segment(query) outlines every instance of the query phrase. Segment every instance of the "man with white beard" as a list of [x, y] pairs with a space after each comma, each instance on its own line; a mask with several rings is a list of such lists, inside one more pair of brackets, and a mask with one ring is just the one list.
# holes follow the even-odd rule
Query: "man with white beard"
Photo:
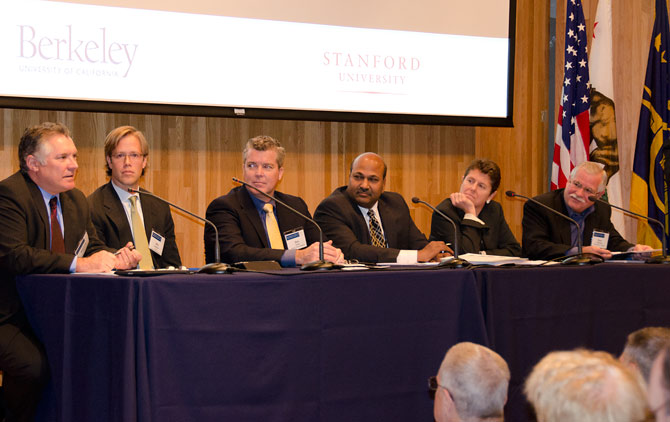
[[[601, 164], [586, 161], [575, 167], [565, 188], [556, 190], [537, 196], [535, 200], [577, 221], [582, 229], [583, 252], [596, 254], [606, 259], [612, 258], [612, 251], [630, 251], [643, 252], [652, 249], [646, 245], [634, 245], [626, 241], [617, 231], [611, 222], [611, 207], [598, 201], [594, 202], [588, 199], [592, 196], [600, 197], [604, 194], [607, 183], [607, 175]], [[524, 204], [522, 246], [522, 255], [531, 259], [541, 259], [548, 260], [577, 253], [577, 238], [579, 231], [576, 226], [565, 219], [547, 210], [535, 203], [529, 201]]]

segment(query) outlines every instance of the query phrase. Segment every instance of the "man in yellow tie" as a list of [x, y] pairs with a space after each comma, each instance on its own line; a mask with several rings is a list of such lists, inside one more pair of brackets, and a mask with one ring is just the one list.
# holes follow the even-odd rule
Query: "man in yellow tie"
[[[207, 208], [206, 217], [216, 225], [219, 233], [220, 253], [222, 262], [232, 263], [244, 261], [263, 261], [274, 260], [287, 267], [305, 264], [319, 259], [319, 231], [312, 223], [260, 193], [256, 189], [275, 197], [306, 215], [310, 216], [307, 205], [301, 198], [279, 192], [275, 190], [283, 175], [285, 150], [277, 140], [269, 136], [257, 136], [247, 141], [243, 154], [243, 180], [257, 189], [242, 186], [234, 188], [227, 194], [213, 200]], [[205, 227], [205, 246], [206, 262], [214, 262], [215, 233], [211, 227]], [[342, 260], [342, 253], [329, 242], [324, 243], [324, 257], [326, 261], [337, 262]]]
[[131, 241], [142, 256], [139, 269], [165, 268], [170, 266], [181, 267], [181, 261], [175, 237], [173, 220], [169, 206], [163, 202], [149, 195], [132, 193], [128, 189], [140, 190], [140, 180], [147, 166], [149, 149], [148, 144], [142, 132], [131, 126], [122, 126], [114, 129], [107, 135], [104, 148], [107, 170], [110, 181], [100, 187], [88, 197], [92, 219], [99, 238], [109, 247], [119, 248]]

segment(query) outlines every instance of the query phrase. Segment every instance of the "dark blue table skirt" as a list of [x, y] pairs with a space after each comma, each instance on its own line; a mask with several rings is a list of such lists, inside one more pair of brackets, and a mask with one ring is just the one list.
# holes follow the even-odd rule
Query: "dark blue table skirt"
[[645, 326], [670, 326], [670, 266], [621, 263], [606, 263], [587, 267], [551, 267], [520, 269], [479, 269], [474, 271], [480, 290], [490, 346], [508, 362], [512, 374], [505, 420], [514, 422], [535, 421], [532, 411], [523, 394], [523, 383], [536, 363], [551, 350], [567, 350], [581, 347], [607, 351], [619, 356], [629, 333]]
[[111, 277], [88, 275], [33, 275], [20, 278], [17, 283], [29, 318], [47, 351], [53, 377], [40, 407], [40, 420], [57, 421], [340, 421], [432, 421], [432, 402], [426, 387], [426, 378], [436, 373], [445, 351], [456, 342], [467, 340], [487, 344], [486, 331], [474, 272], [466, 270], [417, 270], [409, 271], [345, 272], [284, 276], [258, 274], [167, 276], [145, 278]]

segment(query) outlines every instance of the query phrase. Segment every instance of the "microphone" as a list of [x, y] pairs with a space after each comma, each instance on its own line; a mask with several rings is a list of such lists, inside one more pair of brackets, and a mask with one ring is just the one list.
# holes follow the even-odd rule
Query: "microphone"
[[219, 237], [217, 228], [212, 222], [166, 200], [148, 191], [142, 191], [131, 188], [127, 188], [127, 192], [138, 194], [147, 195], [155, 198], [199, 220], [209, 224], [214, 228], [216, 241], [215, 246], [215, 262], [207, 264], [199, 269], [198, 273], [215, 274], [232, 273], [232, 267], [227, 264], [220, 262], [219, 241]]
[[578, 254], [567, 258], [560, 263], [567, 265], [584, 265], [598, 263], [605, 261], [602, 257], [596, 254], [588, 253], [583, 253], [583, 249], [582, 228], [575, 220], [564, 214], [534, 199], [533, 198], [518, 194], [516, 192], [507, 190], [505, 193], [509, 198], [519, 197], [534, 203], [551, 212], [567, 220], [578, 228]]
[[458, 246], [459, 236], [459, 232], [457, 227], [455, 223], [452, 219], [432, 205], [422, 200], [417, 197], [413, 197], [412, 202], [416, 204], [420, 203], [425, 205], [432, 209], [436, 213], [445, 219], [450, 222], [453, 227], [454, 231], [454, 255], [453, 259], [449, 261], [445, 261], [441, 262], [438, 266], [442, 267], [457, 268], [461, 268], [470, 265], [468, 261], [459, 258], [459, 250]]
[[323, 243], [323, 233], [321, 227], [316, 222], [316, 221], [302, 213], [275, 197], [264, 192], [250, 184], [235, 177], [232, 177], [232, 180], [256, 191], [268, 198], [273, 200], [282, 205], [294, 213], [313, 223], [319, 231], [319, 260], [308, 263], [301, 266], [301, 270], [309, 271], [319, 269], [333, 269], [337, 266], [331, 262], [324, 261]]
[[596, 195], [592, 195], [587, 198], [593, 202], [600, 202], [609, 206], [617, 209], [625, 213], [639, 217], [659, 225], [662, 229], [663, 234], [662, 239], [662, 246], [663, 254], [660, 256], [653, 257], [645, 261], [648, 263], [657, 263], [670, 264], [670, 259], [667, 255], [667, 244], [665, 233], [665, 228], [664, 224], [660, 221], [651, 217], [645, 216], [623, 208], [605, 201]]

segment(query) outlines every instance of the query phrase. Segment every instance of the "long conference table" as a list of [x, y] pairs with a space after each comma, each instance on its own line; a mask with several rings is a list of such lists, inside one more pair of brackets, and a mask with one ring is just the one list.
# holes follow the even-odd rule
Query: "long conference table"
[[425, 380], [436, 373], [446, 350], [459, 341], [471, 341], [489, 346], [504, 357], [512, 371], [506, 421], [534, 421], [534, 417], [522, 394], [523, 382], [535, 363], [550, 350], [584, 347], [620, 353], [628, 333], [647, 325], [670, 325], [670, 266], [610, 263], [578, 268], [553, 267], [531, 268], [421, 269], [272, 274], [238, 273], [227, 275], [165, 275], [154, 277], [119, 277], [92, 275], [35, 275], [20, 277], [17, 284], [30, 320], [46, 348], [52, 376], [41, 403], [38, 421], [432, 421], [432, 401]]

